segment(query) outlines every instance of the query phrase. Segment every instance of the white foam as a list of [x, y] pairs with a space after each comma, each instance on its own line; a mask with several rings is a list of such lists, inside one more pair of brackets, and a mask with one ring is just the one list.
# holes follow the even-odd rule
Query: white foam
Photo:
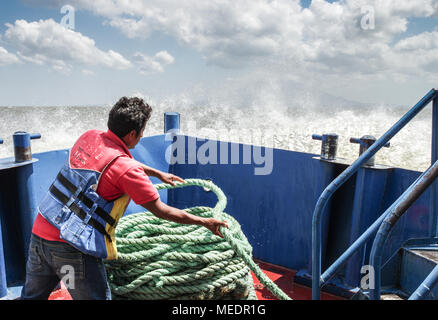
[[[377, 106], [364, 109], [341, 106], [327, 106], [323, 109], [313, 106], [309, 101], [291, 106], [287, 106], [278, 102], [272, 105], [252, 103], [245, 107], [240, 104], [232, 105], [230, 101], [222, 102], [214, 99], [209, 101], [194, 101], [180, 96], [173, 99], [167, 99], [160, 101], [149, 101], [155, 110], [145, 132], [145, 136], [163, 133], [163, 112], [172, 111], [181, 113], [181, 133], [193, 134], [190, 130], [195, 122], [198, 136], [215, 139], [219, 137], [217, 133], [225, 129], [230, 131], [229, 141], [262, 145], [283, 149], [320, 154], [320, 142], [312, 140], [312, 134], [337, 133], [339, 137], [338, 156], [352, 160], [357, 159], [359, 146], [348, 142], [350, 137], [359, 137], [370, 134], [378, 138], [394, 124], [409, 108], [392, 108]], [[69, 148], [84, 131], [91, 129], [106, 130], [107, 117], [110, 107], [0, 107], [0, 117], [3, 124], [0, 128], [0, 137], [5, 140], [4, 145], [0, 145], [0, 158], [13, 156], [12, 135], [15, 131], [39, 132], [42, 136], [41, 140], [32, 141], [32, 149], [33, 153]], [[376, 163], [423, 171], [430, 165], [431, 141], [431, 108], [427, 108], [392, 139], [390, 148], [379, 151], [376, 158]], [[267, 134], [263, 139], [263, 133], [272, 133], [272, 137]], [[242, 134], [233, 135], [238, 129]]]

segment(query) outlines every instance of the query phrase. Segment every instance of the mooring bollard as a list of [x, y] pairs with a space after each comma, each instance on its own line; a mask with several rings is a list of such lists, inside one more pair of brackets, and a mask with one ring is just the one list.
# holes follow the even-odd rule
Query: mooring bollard
[[314, 134], [312, 135], [312, 139], [322, 141], [321, 148], [321, 159], [326, 160], [336, 160], [338, 141], [338, 135], [336, 134], [330, 133], [332, 134], [326, 134], [320, 135]]
[[37, 133], [36, 134], [32, 134], [22, 131], [18, 131], [13, 134], [14, 152], [15, 156], [15, 160], [16, 162], [20, 162], [32, 160], [32, 156], [30, 140], [33, 139], [39, 139], [41, 138], [41, 134]]
[[179, 133], [180, 127], [180, 114], [176, 112], [165, 112], [164, 115], [164, 133], [169, 133], [167, 132], [171, 131], [175, 133]]
[[[18, 131], [13, 134], [14, 154], [16, 158], [11, 158], [11, 162], [2, 169], [10, 173], [15, 180], [14, 187], [10, 195], [18, 204], [15, 214], [6, 213], [5, 227], [10, 228], [13, 226], [21, 228], [14, 234], [10, 233], [7, 245], [9, 251], [14, 250], [17, 258], [11, 261], [6, 261], [6, 266], [9, 267], [7, 276], [9, 281], [21, 282], [24, 278], [24, 267], [27, 259], [28, 249], [32, 226], [37, 213], [37, 203], [35, 195], [34, 170], [33, 164], [38, 160], [32, 158], [31, 145], [30, 140], [41, 138], [41, 134], [37, 133], [32, 134], [22, 131]], [[20, 249], [24, 251], [20, 254]]]
[[[360, 156], [365, 152], [374, 144], [377, 139], [373, 136], [369, 135], [365, 135], [360, 138], [350, 138], [350, 143], [355, 143], [360, 145], [359, 156]], [[375, 156], [373, 156], [364, 164], [370, 166], [375, 166]], [[390, 147], [390, 143], [389, 142], [384, 145], [384, 147], [388, 148]]]

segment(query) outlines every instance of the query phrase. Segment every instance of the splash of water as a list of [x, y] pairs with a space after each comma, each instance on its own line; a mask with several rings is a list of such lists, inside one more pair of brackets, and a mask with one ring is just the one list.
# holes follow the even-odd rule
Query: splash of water
[[[229, 134], [225, 139], [234, 142], [246, 143], [296, 151], [319, 154], [320, 150], [320, 142], [311, 139], [312, 134], [335, 133], [339, 135], [338, 157], [354, 160], [358, 157], [358, 145], [349, 143], [349, 137], [359, 137], [369, 134], [378, 138], [392, 126], [410, 108], [404, 108], [375, 106], [367, 109], [349, 108], [344, 105], [336, 106], [314, 107], [317, 102], [305, 101], [301, 101], [289, 106], [272, 97], [266, 98], [262, 101], [277, 101], [271, 105], [251, 103], [245, 106], [238, 103], [230, 104], [230, 100], [211, 99], [202, 101], [194, 101], [180, 95], [177, 99], [167, 99], [156, 102], [150, 101], [154, 110], [145, 132], [145, 136], [163, 134], [163, 113], [167, 111], [179, 112], [181, 116], [181, 133], [194, 134], [190, 130], [195, 122], [197, 136], [215, 139], [221, 138], [217, 133], [227, 129]], [[13, 156], [12, 135], [14, 131], [40, 132], [43, 138], [32, 142], [32, 153], [69, 148], [82, 133], [90, 129], [106, 130], [107, 116], [111, 106], [100, 107], [0, 107], [0, 118], [3, 124], [0, 128], [0, 137], [5, 140], [4, 145], [0, 145], [0, 158]], [[376, 163], [415, 170], [424, 171], [430, 164], [431, 134], [431, 113], [430, 108], [423, 111], [391, 140], [391, 147], [382, 149], [376, 156]]]

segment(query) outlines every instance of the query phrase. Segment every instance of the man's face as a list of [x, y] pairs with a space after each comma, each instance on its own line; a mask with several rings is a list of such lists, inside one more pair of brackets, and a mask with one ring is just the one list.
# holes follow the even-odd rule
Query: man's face
[[137, 136], [137, 134], [135, 130], [133, 130], [128, 134], [126, 139], [125, 141], [128, 148], [128, 149], [132, 149], [135, 148], [135, 147], [143, 136], [144, 131], [145, 129], [145, 125], [141, 130]]

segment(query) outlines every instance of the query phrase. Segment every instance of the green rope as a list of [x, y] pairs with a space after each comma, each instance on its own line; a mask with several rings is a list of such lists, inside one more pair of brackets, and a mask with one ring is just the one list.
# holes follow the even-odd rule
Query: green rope
[[265, 287], [267, 287], [278, 299], [289, 300], [291, 299], [266, 276], [252, 259], [252, 248], [236, 220], [224, 212], [227, 202], [226, 196], [219, 187], [209, 181], [197, 179], [188, 179], [183, 183], [177, 182], [175, 186], [160, 184], [154, 185], [158, 190], [194, 186], [206, 187], [216, 194], [218, 201], [214, 208], [201, 206], [184, 209], [188, 213], [204, 217], [211, 217], [227, 222], [229, 228], [221, 227], [222, 238], [213, 234], [206, 228], [195, 225], [183, 225], [158, 218], [149, 212], [136, 213], [122, 217], [116, 229], [118, 259], [105, 262], [110, 288], [115, 299], [257, 299], [254, 289], [250, 269]]

